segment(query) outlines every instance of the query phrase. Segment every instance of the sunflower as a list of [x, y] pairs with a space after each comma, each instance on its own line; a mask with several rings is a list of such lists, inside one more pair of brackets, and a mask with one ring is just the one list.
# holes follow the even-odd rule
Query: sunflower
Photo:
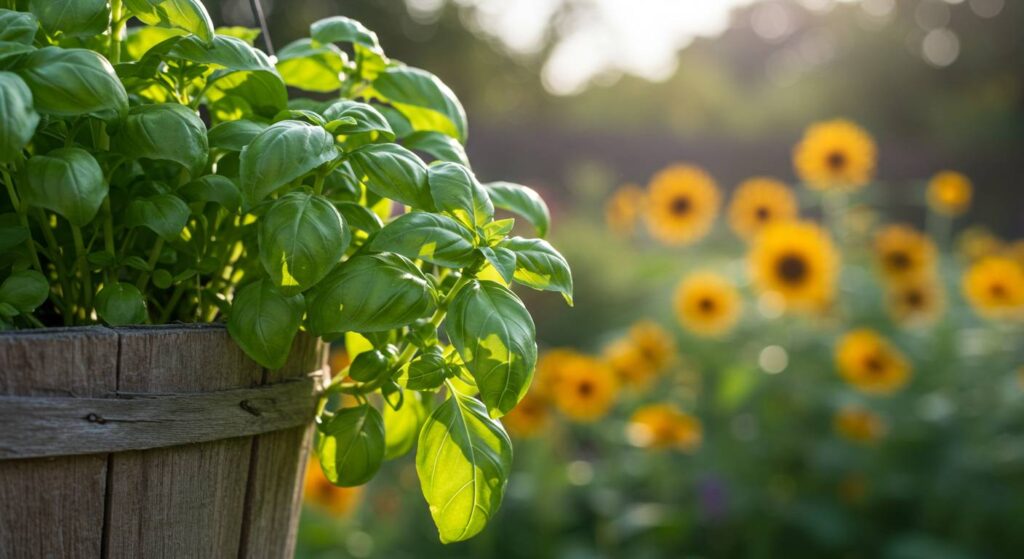
[[889, 225], [880, 230], [875, 237], [874, 247], [875, 257], [883, 278], [891, 282], [912, 281], [934, 273], [937, 250], [929, 237], [907, 225]]
[[841, 436], [851, 441], [859, 443], [872, 443], [878, 441], [884, 434], [886, 430], [886, 425], [883, 419], [877, 414], [869, 410], [853, 406], [841, 408], [836, 414], [834, 420], [834, 428]]
[[942, 171], [933, 176], [928, 184], [926, 197], [928, 204], [933, 211], [941, 214], [953, 216], [961, 214], [968, 209], [972, 198], [973, 188], [972, 183], [969, 178], [962, 174], [954, 171]]
[[521, 438], [531, 438], [544, 431], [550, 422], [550, 410], [547, 399], [539, 394], [536, 390], [531, 390], [524, 397], [511, 411], [502, 417], [502, 423], [511, 435]]
[[536, 367], [535, 378], [530, 390], [537, 393], [543, 397], [549, 398], [553, 391], [566, 364], [583, 355], [575, 350], [567, 348], [555, 348], [543, 352], [539, 357]]
[[647, 210], [646, 214], [648, 226], [652, 237], [661, 242], [672, 245], [687, 245], [695, 242], [707, 234], [711, 228], [717, 215], [720, 203], [720, 195], [715, 181], [704, 171], [698, 167], [687, 165], [673, 165], [661, 171], [654, 176], [649, 186], [646, 204]]
[[328, 514], [338, 517], [344, 517], [349, 515], [359, 503], [362, 492], [362, 487], [339, 487], [332, 484], [323, 473], [316, 457], [312, 455], [307, 465], [304, 486], [304, 502], [313, 506]]
[[769, 224], [796, 219], [798, 212], [798, 204], [793, 192], [782, 182], [770, 178], [756, 177], [741, 183], [732, 196], [728, 210], [730, 225], [738, 236], [749, 241], [763, 228]]
[[1024, 267], [1024, 239], [1018, 239], [1006, 245], [1003, 252], [1007, 257], [1015, 261], [1022, 267]]
[[740, 316], [742, 303], [736, 287], [728, 280], [717, 274], [710, 272], [697, 272], [684, 279], [677, 288], [674, 303], [675, 312], [682, 326], [693, 333], [703, 336], [716, 337], [727, 333], [734, 327]]
[[1004, 241], [986, 227], [977, 225], [966, 228], [957, 238], [956, 247], [960, 256], [970, 262], [974, 262], [990, 256], [994, 256], [1004, 251], [1005, 247]]
[[676, 354], [676, 348], [671, 334], [659, 325], [651, 321], [639, 321], [632, 326], [629, 331], [629, 338], [636, 346], [649, 367], [658, 373], [662, 372], [674, 361]]
[[1003, 257], [988, 257], [973, 265], [966, 272], [963, 279], [963, 289], [965, 296], [975, 312], [986, 318], [1018, 320], [1024, 318], [1024, 269], [1011, 259]]
[[616, 378], [611, 369], [603, 362], [588, 356], [578, 355], [564, 363], [560, 370], [552, 395], [555, 406], [566, 416], [573, 420], [581, 422], [592, 422], [604, 416], [614, 404], [618, 392]]
[[890, 285], [886, 293], [886, 308], [893, 320], [903, 325], [924, 325], [931, 324], [941, 316], [945, 307], [945, 293], [940, 283], [931, 275], [914, 280]]
[[657, 449], [673, 448], [688, 452], [695, 450], [699, 447], [702, 439], [701, 421], [669, 404], [654, 404], [641, 407], [632, 415], [627, 426], [626, 436], [630, 443], [639, 447]]
[[868, 329], [858, 329], [845, 334], [836, 345], [836, 362], [841, 376], [854, 387], [866, 393], [881, 395], [891, 394], [899, 389], [908, 381], [911, 371], [910, 365], [901, 352], [875, 331]]
[[794, 165], [798, 176], [810, 188], [817, 190], [831, 190], [835, 189], [850, 190], [862, 187], [873, 178], [876, 164], [876, 147], [873, 139], [864, 129], [847, 120], [838, 119], [813, 124], [805, 132], [803, 137], [794, 150]]
[[839, 256], [828, 234], [814, 223], [793, 221], [771, 225], [756, 238], [748, 255], [748, 265], [754, 284], [760, 291], [778, 296], [787, 307], [809, 310], [818, 310], [830, 303], [834, 295], [839, 265]]
[[607, 201], [605, 205], [605, 217], [606, 225], [613, 233], [624, 236], [632, 236], [635, 231], [636, 225], [643, 209], [644, 199], [644, 192], [640, 186], [633, 184], [626, 184], [617, 189]]
[[604, 348], [603, 357], [607, 364], [613, 371], [620, 383], [627, 387], [637, 389], [646, 389], [660, 372], [645, 356], [641, 348], [628, 337], [624, 337], [613, 341]]

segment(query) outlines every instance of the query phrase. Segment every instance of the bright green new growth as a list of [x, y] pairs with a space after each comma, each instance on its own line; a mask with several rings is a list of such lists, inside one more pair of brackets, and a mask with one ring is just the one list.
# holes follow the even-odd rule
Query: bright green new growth
[[[537, 359], [534, 322], [508, 283], [561, 293], [571, 304], [572, 280], [567, 261], [544, 240], [509, 237], [515, 221], [495, 218], [496, 208], [518, 215], [543, 238], [549, 228], [549, 210], [533, 189], [504, 182], [480, 183], [466, 158], [467, 117], [455, 94], [434, 75], [387, 58], [374, 32], [340, 15], [313, 23], [309, 37], [283, 47], [275, 61], [252, 45], [259, 31], [238, 28], [215, 30], [200, 0], [0, 0], [0, 5], [28, 10], [0, 9], [0, 287], [0, 330], [65, 325], [222, 321], [248, 356], [269, 369], [283, 366], [299, 330], [331, 338], [347, 333], [364, 334], [367, 345], [348, 370], [337, 371], [319, 418], [318, 454], [326, 476], [338, 485], [358, 485], [372, 478], [383, 462], [416, 450], [416, 462], [426, 500], [444, 542], [464, 540], [481, 531], [500, 504], [511, 465], [511, 444], [498, 418], [515, 407], [529, 387]], [[288, 87], [314, 92], [328, 101], [288, 98]], [[480, 395], [455, 392], [454, 376]], [[131, 17], [145, 24], [125, 32]], [[357, 405], [341, 406], [338, 394]]]

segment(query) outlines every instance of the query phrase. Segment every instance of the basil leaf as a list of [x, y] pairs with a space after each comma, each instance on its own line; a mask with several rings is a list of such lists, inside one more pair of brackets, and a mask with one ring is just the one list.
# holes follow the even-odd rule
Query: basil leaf
[[30, 238], [30, 232], [29, 228], [21, 224], [16, 213], [4, 213], [0, 215], [0, 254], [5, 253], [15, 247], [26, 241]]
[[340, 89], [342, 82], [341, 77], [347, 58], [342, 50], [331, 44], [317, 45], [310, 39], [299, 39], [287, 45], [277, 52], [277, 62], [276, 67], [285, 82], [289, 86], [308, 91], [324, 93], [334, 92]]
[[371, 479], [379, 469], [384, 459], [385, 447], [385, 432], [383, 420], [379, 412], [367, 403], [356, 407], [339, 409], [329, 420], [319, 426], [316, 443], [317, 454], [324, 474], [333, 484], [346, 487], [362, 485]]
[[456, 139], [441, 133], [429, 131], [422, 131], [413, 133], [403, 138], [402, 144], [409, 149], [428, 154], [436, 160], [458, 163], [469, 168], [470, 164], [464, 148]]
[[418, 209], [433, 210], [434, 206], [429, 190], [426, 165], [415, 154], [396, 144], [370, 144], [351, 152], [350, 159], [354, 170], [369, 190], [378, 195]]
[[22, 270], [14, 272], [0, 284], [0, 302], [7, 303], [21, 313], [31, 313], [45, 301], [49, 294], [49, 283], [46, 277], [34, 270]]
[[292, 192], [276, 200], [260, 220], [259, 233], [260, 259], [272, 282], [284, 295], [291, 295], [304, 291], [319, 282], [343, 257], [350, 241], [350, 234], [340, 214], [326, 198], [301, 192]]
[[257, 136], [266, 129], [268, 125], [248, 120], [243, 119], [223, 122], [211, 127], [207, 133], [209, 146], [229, 151], [240, 152]]
[[115, 145], [120, 152], [133, 159], [144, 158], [176, 162], [186, 168], [194, 176], [199, 174], [206, 165], [208, 156], [208, 144], [206, 128], [195, 112], [184, 106], [176, 104], [147, 104], [131, 108], [115, 138]]
[[432, 197], [438, 210], [448, 213], [463, 224], [472, 229], [490, 222], [494, 216], [494, 207], [487, 193], [470, 170], [462, 164], [444, 162], [432, 165], [428, 170], [428, 180]]
[[455, 393], [430, 414], [420, 432], [416, 457], [416, 467], [425, 499], [430, 506], [431, 515], [438, 529], [441, 542], [448, 543], [465, 540], [479, 533], [499, 508], [511, 469], [512, 461], [511, 441], [499, 421], [489, 418], [484, 407], [473, 398]]
[[427, 411], [422, 401], [419, 393], [412, 391], [405, 391], [403, 395], [403, 405], [397, 409], [388, 406], [384, 408], [383, 420], [385, 435], [385, 447], [384, 460], [391, 460], [402, 456], [409, 452], [417, 440], [422, 426], [427, 416]]
[[244, 287], [235, 295], [228, 318], [227, 327], [230, 334], [247, 355], [262, 366], [272, 369], [278, 369], [285, 364], [294, 338], [298, 331], [302, 320], [304, 309], [304, 301], [302, 295], [286, 296], [281, 293], [266, 279], [261, 279]]
[[540, 290], [555, 291], [561, 293], [571, 307], [572, 303], [573, 281], [568, 263], [563, 256], [546, 241], [539, 239], [526, 239], [519, 237], [514, 237], [503, 242], [499, 246], [515, 253], [515, 267], [514, 280], [522, 284]]
[[274, 65], [267, 55], [240, 39], [224, 35], [216, 35], [210, 41], [205, 41], [195, 36], [175, 38], [168, 43], [168, 52], [162, 58], [181, 59], [196, 63], [209, 65], [229, 70], [257, 71], [258, 70], [276, 72]]
[[53, 35], [61, 34], [73, 37], [77, 36], [86, 37], [102, 34], [110, 24], [110, 10], [107, 0], [32, 0], [29, 4], [30, 10], [36, 17], [43, 28], [48, 34]]
[[230, 212], [234, 212], [238, 210], [241, 204], [241, 193], [236, 183], [227, 177], [220, 175], [206, 175], [185, 185], [178, 189], [178, 194], [190, 203], [202, 203], [213, 202], [218, 204]]
[[412, 390], [434, 390], [440, 388], [443, 384], [445, 379], [452, 376], [442, 352], [438, 346], [432, 346], [431, 348], [423, 352], [410, 362], [407, 372], [406, 387]]
[[480, 247], [479, 249], [486, 259], [495, 269], [504, 281], [507, 283], [513, 282], [517, 261], [516, 254], [511, 249], [500, 247]]
[[38, 27], [38, 22], [35, 16], [29, 13], [15, 11], [4, 9], [0, 9], [0, 43], [14, 43], [30, 47], [33, 43]]
[[95, 304], [98, 315], [105, 323], [114, 326], [137, 324], [145, 323], [147, 319], [147, 313], [145, 299], [140, 291], [134, 284], [118, 283], [105, 284], [95, 298]]
[[386, 68], [382, 71], [373, 82], [373, 90], [406, 117], [415, 131], [434, 131], [443, 133], [465, 143], [467, 136], [466, 114], [461, 104], [451, 89], [435, 76], [425, 70], [404, 66]]
[[99, 113], [125, 113], [128, 105], [127, 93], [110, 64], [102, 55], [86, 49], [67, 49], [55, 47], [46, 47], [28, 53], [15, 70], [24, 80], [32, 91], [35, 108], [41, 113], [59, 116], [74, 116]]
[[34, 134], [40, 118], [33, 107], [32, 95], [28, 86], [17, 74], [0, 71], [0, 163], [11, 162], [19, 156]]
[[310, 28], [310, 37], [315, 41], [321, 43], [332, 43], [337, 42], [359, 44], [377, 50], [381, 48], [376, 34], [368, 29], [361, 22], [342, 16], [335, 16], [315, 21]]
[[135, 199], [130, 202], [124, 211], [125, 223], [128, 227], [144, 227], [150, 229], [166, 241], [171, 241], [179, 237], [187, 222], [190, 212], [186, 203], [180, 198], [173, 194], [158, 194], [151, 197]]
[[420, 212], [413, 212], [402, 215], [387, 225], [373, 237], [370, 243], [370, 250], [381, 252], [394, 252], [411, 259], [421, 259], [434, 264], [451, 268], [462, 268], [474, 263], [474, 244], [472, 232], [447, 216]]
[[102, 170], [94, 157], [88, 152], [79, 148], [61, 148], [44, 155], [37, 155], [30, 158], [26, 164], [23, 196], [29, 205], [49, 209], [61, 215], [74, 225], [80, 227], [85, 225], [93, 219], [108, 192], [108, 186], [104, 180]]
[[500, 181], [485, 184], [491, 199], [496, 207], [513, 212], [527, 219], [535, 228], [539, 237], [545, 237], [549, 229], [550, 221], [550, 214], [547, 206], [543, 199], [531, 188], [521, 185]]
[[340, 333], [345, 331], [364, 332], [384, 331], [404, 326], [433, 312], [436, 304], [431, 286], [420, 270], [404, 257], [391, 253], [357, 256], [340, 265], [337, 271], [322, 281], [314, 291], [309, 310], [310, 330], [320, 335]]
[[288, 183], [314, 170], [321, 165], [337, 158], [338, 153], [334, 146], [334, 139], [325, 129], [301, 121], [285, 120], [273, 124], [254, 138], [251, 143], [242, 150], [240, 156], [240, 174], [243, 197], [250, 207]]
[[512, 409], [526, 393], [533, 376], [537, 358], [534, 321], [516, 295], [500, 284], [489, 281], [473, 281], [462, 289], [454, 298], [448, 312], [445, 329], [480, 390], [480, 396], [493, 417], [499, 417]]
[[329, 129], [335, 134], [342, 134], [349, 135], [375, 132], [386, 141], [392, 141], [396, 138], [386, 118], [371, 105], [353, 101], [344, 100], [333, 103], [322, 114], [326, 120], [332, 121], [349, 117], [355, 120], [353, 124], [342, 123]]
[[336, 204], [336, 207], [343, 217], [346, 223], [353, 228], [369, 233], [373, 233], [382, 229], [383, 223], [378, 215], [364, 206], [351, 202], [341, 202]]
[[211, 18], [202, 3], [198, 0], [125, 0], [125, 4], [133, 14], [146, 24], [180, 29], [196, 35], [205, 42], [211, 42], [214, 36], [214, 30]]

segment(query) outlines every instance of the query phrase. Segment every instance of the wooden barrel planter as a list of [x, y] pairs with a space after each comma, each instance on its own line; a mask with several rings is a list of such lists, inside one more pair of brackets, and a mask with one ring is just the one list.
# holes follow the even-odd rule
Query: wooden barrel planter
[[221, 326], [174, 326], [127, 328], [88, 327], [0, 333], [0, 557], [118, 558], [123, 557], [290, 557], [293, 553], [305, 468], [310, 450], [317, 395], [328, 375], [326, 347], [313, 337], [299, 335], [286, 367], [270, 372], [246, 357]]

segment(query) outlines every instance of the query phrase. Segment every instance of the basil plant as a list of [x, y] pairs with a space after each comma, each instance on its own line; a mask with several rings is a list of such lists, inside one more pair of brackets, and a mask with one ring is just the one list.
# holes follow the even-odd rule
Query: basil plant
[[[282, 367], [300, 329], [331, 340], [348, 333], [360, 333], [362, 349], [326, 390], [318, 423], [317, 451], [326, 476], [339, 486], [359, 485], [372, 478], [383, 462], [414, 450], [423, 492], [443, 542], [463, 540], [481, 531], [501, 502], [512, 459], [511, 443], [498, 418], [512, 409], [528, 390], [537, 358], [534, 321], [510, 285], [560, 292], [571, 303], [572, 281], [566, 260], [543, 239], [510, 236], [515, 218], [495, 219], [497, 208], [517, 215], [543, 238], [550, 222], [546, 205], [532, 189], [511, 183], [478, 181], [466, 158], [467, 117], [455, 94], [434, 75], [386, 57], [375, 34], [351, 18], [333, 17], [312, 24], [309, 38], [293, 41], [272, 58], [252, 45], [259, 32], [244, 28], [215, 29], [199, 0], [0, 0], [0, 117], [0, 329], [103, 323], [111, 325], [225, 320], [232, 338], [257, 362], [268, 368]], [[294, 90], [310, 92], [311, 99], [289, 97]]]

